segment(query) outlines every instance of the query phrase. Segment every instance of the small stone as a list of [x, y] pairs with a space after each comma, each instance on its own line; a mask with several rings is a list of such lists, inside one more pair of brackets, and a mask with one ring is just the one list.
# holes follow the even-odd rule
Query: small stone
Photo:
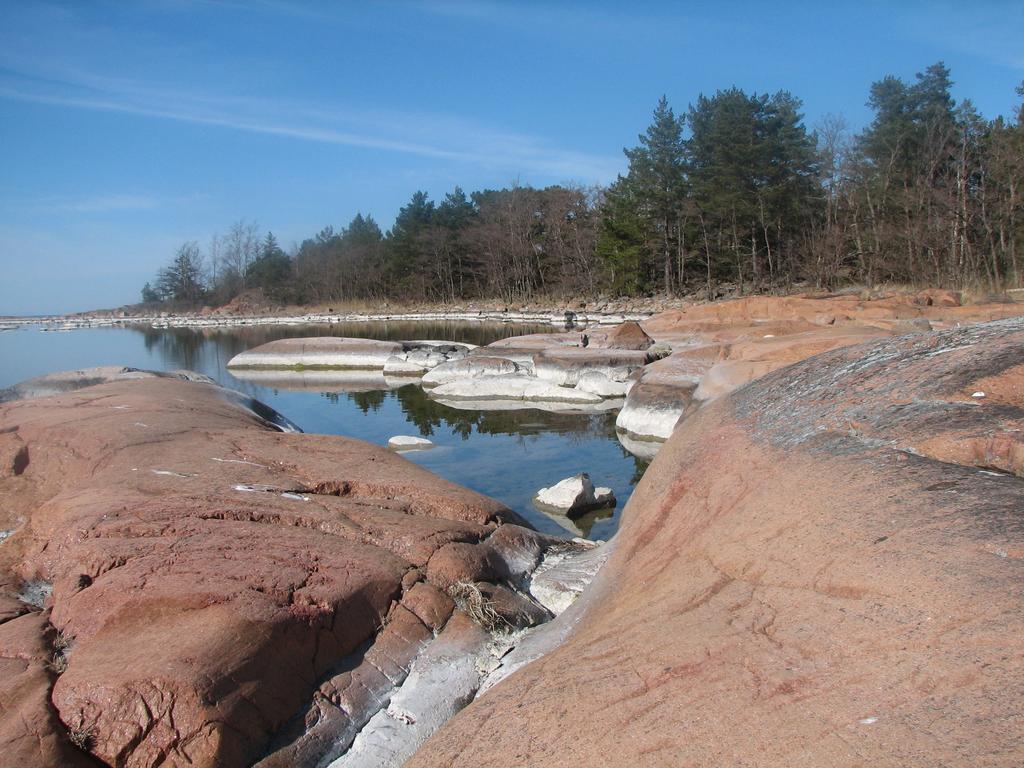
[[972, 398], [983, 398], [986, 396], [985, 392], [981, 391], [977, 391], [972, 394]]
[[569, 515], [609, 506], [613, 506], [616, 502], [614, 494], [610, 488], [595, 488], [587, 473], [582, 473], [563, 480], [553, 486], [539, 490], [534, 500], [537, 505], [562, 511]]

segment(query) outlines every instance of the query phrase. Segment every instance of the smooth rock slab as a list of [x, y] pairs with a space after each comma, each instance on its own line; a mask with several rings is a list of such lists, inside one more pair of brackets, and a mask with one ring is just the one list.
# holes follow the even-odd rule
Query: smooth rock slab
[[403, 356], [392, 355], [385, 362], [383, 369], [383, 375], [389, 377], [417, 377], [421, 376], [428, 370], [427, 366], [411, 361]]
[[604, 373], [597, 371], [588, 371], [580, 375], [576, 389], [598, 395], [603, 398], [622, 398], [626, 396], [630, 386], [628, 381], [617, 381], [610, 378]]
[[331, 337], [291, 338], [272, 341], [236, 355], [228, 363], [228, 368], [322, 368], [383, 369], [388, 359], [394, 356], [404, 356], [405, 350], [402, 343], [355, 338]]
[[473, 356], [441, 364], [425, 374], [421, 380], [421, 384], [425, 389], [456, 381], [479, 378], [486, 376], [498, 376], [513, 375], [521, 372], [521, 366], [509, 359], [495, 356], [473, 355]]
[[430, 397], [441, 400], [521, 401], [525, 403], [546, 402], [580, 405], [599, 405], [604, 398], [595, 394], [560, 386], [531, 377], [516, 374], [500, 376], [487, 375], [465, 380], [458, 380], [437, 386], [429, 391]]

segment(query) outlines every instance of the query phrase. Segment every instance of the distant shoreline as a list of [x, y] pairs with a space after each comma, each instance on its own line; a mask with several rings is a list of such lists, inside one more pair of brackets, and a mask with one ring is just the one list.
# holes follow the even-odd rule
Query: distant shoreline
[[654, 315], [656, 311], [599, 312], [579, 310], [554, 309], [550, 310], [504, 311], [479, 310], [469, 311], [439, 311], [376, 313], [251, 314], [229, 315], [186, 313], [167, 313], [114, 316], [103, 314], [88, 314], [1, 318], [0, 324], [58, 326], [46, 330], [65, 331], [89, 328], [140, 325], [148, 325], [154, 328], [205, 328], [274, 325], [324, 325], [359, 322], [466, 322], [531, 323], [558, 325], [615, 325], [629, 320], [642, 321]]

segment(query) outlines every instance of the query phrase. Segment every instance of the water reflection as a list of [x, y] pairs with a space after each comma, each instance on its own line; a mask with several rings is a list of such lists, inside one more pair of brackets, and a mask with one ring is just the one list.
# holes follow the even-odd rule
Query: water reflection
[[[136, 327], [87, 329], [61, 334], [31, 332], [0, 335], [0, 358], [10, 362], [0, 374], [0, 387], [44, 373], [94, 365], [123, 365], [162, 370], [189, 369], [210, 376], [222, 384], [267, 403], [309, 432], [350, 436], [385, 446], [392, 435], [415, 434], [432, 439], [434, 450], [407, 454], [406, 458], [450, 480], [499, 499], [545, 532], [607, 538], [616, 531], [623, 507], [647, 465], [624, 449], [614, 433], [615, 413], [562, 413], [537, 410], [483, 410], [455, 408], [431, 400], [418, 385], [372, 377], [373, 381], [306, 381], [300, 390], [273, 380], [240, 380], [227, 371], [227, 362], [240, 352], [278, 338], [331, 335], [397, 340], [440, 339], [483, 345], [508, 336], [561, 330], [549, 325], [517, 325], [493, 323], [380, 323], [291, 326], [267, 326], [201, 329]], [[577, 521], [543, 515], [531, 505], [535, 491], [583, 471], [589, 472], [595, 483], [613, 488], [620, 506]]]
[[543, 514], [573, 536], [577, 536], [585, 538], [591, 538], [591, 534], [596, 524], [600, 521], [612, 519], [615, 513], [615, 508], [603, 508], [588, 512], [582, 515], [573, 517], [550, 510], [537, 509]]
[[375, 321], [320, 324], [246, 326], [203, 328], [178, 328], [156, 329], [148, 325], [133, 325], [128, 328], [143, 335], [145, 348], [151, 352], [156, 351], [165, 359], [177, 361], [182, 368], [194, 369], [204, 355], [210, 354], [212, 345], [218, 357], [227, 360], [243, 351], [277, 339], [322, 336], [365, 338], [393, 341], [425, 339], [454, 341], [482, 346], [504, 338], [535, 333], [549, 333], [562, 330], [548, 324], [529, 324], [446, 322]]

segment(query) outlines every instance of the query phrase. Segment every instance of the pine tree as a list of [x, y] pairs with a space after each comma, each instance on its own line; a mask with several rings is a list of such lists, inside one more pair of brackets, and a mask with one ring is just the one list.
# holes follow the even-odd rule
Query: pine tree
[[661, 271], [661, 288], [670, 294], [683, 277], [675, 272], [675, 258], [681, 234], [681, 211], [686, 192], [686, 163], [683, 133], [685, 122], [683, 117], [676, 116], [663, 95], [654, 110], [652, 121], [636, 147], [623, 150], [630, 164], [627, 175], [618, 179], [609, 190], [604, 209], [604, 218], [619, 217], [621, 221], [611, 221], [602, 229], [599, 250], [612, 272], [618, 275], [616, 282], [622, 290], [637, 294], [655, 288], [654, 273]]

